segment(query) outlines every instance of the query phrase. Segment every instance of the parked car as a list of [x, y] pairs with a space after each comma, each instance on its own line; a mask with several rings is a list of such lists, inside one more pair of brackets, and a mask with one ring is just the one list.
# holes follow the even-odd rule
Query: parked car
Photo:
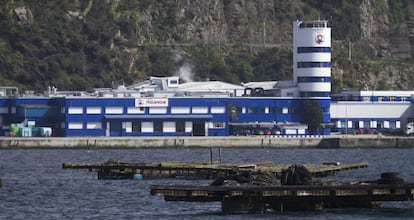
[[272, 133], [270, 129], [265, 129], [264, 131], [264, 135], [272, 135]]
[[234, 131], [234, 135], [237, 136], [247, 136], [251, 135], [251, 131], [248, 129], [242, 129]]
[[280, 128], [272, 128], [271, 131], [272, 134], [276, 135], [280, 135], [281, 133], [281, 132]]
[[254, 128], [253, 134], [256, 135], [264, 135], [264, 130], [259, 128], [255, 129]]

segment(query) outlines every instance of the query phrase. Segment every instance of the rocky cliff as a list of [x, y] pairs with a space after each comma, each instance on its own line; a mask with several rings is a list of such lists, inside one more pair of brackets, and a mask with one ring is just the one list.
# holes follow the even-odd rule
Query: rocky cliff
[[145, 79], [150, 75], [165, 76], [179, 74], [186, 80], [220, 80], [236, 83], [250, 81], [291, 79], [292, 66], [292, 21], [300, 20], [328, 19], [332, 28], [333, 38], [333, 58], [332, 62], [333, 90], [338, 91], [345, 88], [360, 89], [393, 89], [414, 90], [414, 77], [412, 73], [414, 68], [412, 56], [414, 51], [414, 2], [407, 0], [343, 0], [329, 1], [307, 0], [177, 0], [155, 1], [89, 0], [55, 1], [3, 0], [0, 6], [0, 85], [17, 86], [23, 89], [41, 91], [51, 84], [61, 89], [85, 89], [95, 87], [108, 87], [123, 83], [128, 84]]

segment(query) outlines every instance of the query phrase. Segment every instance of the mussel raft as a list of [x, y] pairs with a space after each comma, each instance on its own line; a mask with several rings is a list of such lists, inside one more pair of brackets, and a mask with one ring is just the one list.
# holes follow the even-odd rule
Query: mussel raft
[[293, 165], [282, 172], [282, 178], [268, 173], [251, 173], [245, 172], [234, 175], [228, 178], [218, 178], [209, 186], [174, 185], [160, 186], [155, 185], [151, 186], [151, 195], [164, 196], [165, 201], [176, 201], [209, 202], [217, 201], [221, 202], [222, 214], [265, 213], [292, 211], [319, 211], [332, 208], [375, 208], [380, 206], [382, 201], [413, 201], [414, 187], [414, 183], [405, 182], [400, 176], [399, 173], [393, 172], [382, 173], [380, 179], [368, 181], [363, 181], [347, 183], [342, 183], [338, 181], [326, 181], [321, 179], [313, 178], [311, 173], [304, 167], [300, 165]]

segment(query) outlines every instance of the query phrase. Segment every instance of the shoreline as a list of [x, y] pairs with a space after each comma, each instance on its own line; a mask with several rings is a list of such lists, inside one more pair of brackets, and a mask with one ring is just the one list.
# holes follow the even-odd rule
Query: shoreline
[[414, 138], [406, 136], [361, 135], [332, 135], [328, 136], [294, 137], [268, 136], [233, 136], [219, 137], [215, 136], [205, 137], [51, 137], [47, 138], [43, 137], [0, 137], [0, 149], [86, 149], [90, 148], [103, 149], [113, 148], [118, 149], [149, 148], [241, 148], [414, 148]]

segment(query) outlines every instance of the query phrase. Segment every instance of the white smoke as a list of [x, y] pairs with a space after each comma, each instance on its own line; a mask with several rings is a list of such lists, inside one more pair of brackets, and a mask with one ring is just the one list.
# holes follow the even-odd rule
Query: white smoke
[[178, 75], [180, 78], [181, 79], [186, 82], [192, 82], [193, 80], [193, 76], [192, 67], [190, 63], [185, 62], [179, 69], [176, 75]]
[[183, 59], [183, 58], [180, 52], [176, 50], [174, 50], [172, 51], [173, 55], [172, 59], [177, 63], [182, 61]]
[[193, 68], [191, 64], [185, 61], [180, 51], [174, 50], [173, 53], [173, 60], [177, 63], [183, 63], [175, 74], [175, 76], [177, 76], [182, 80], [186, 82], [192, 82], [194, 74], [193, 75], [192, 68]]

